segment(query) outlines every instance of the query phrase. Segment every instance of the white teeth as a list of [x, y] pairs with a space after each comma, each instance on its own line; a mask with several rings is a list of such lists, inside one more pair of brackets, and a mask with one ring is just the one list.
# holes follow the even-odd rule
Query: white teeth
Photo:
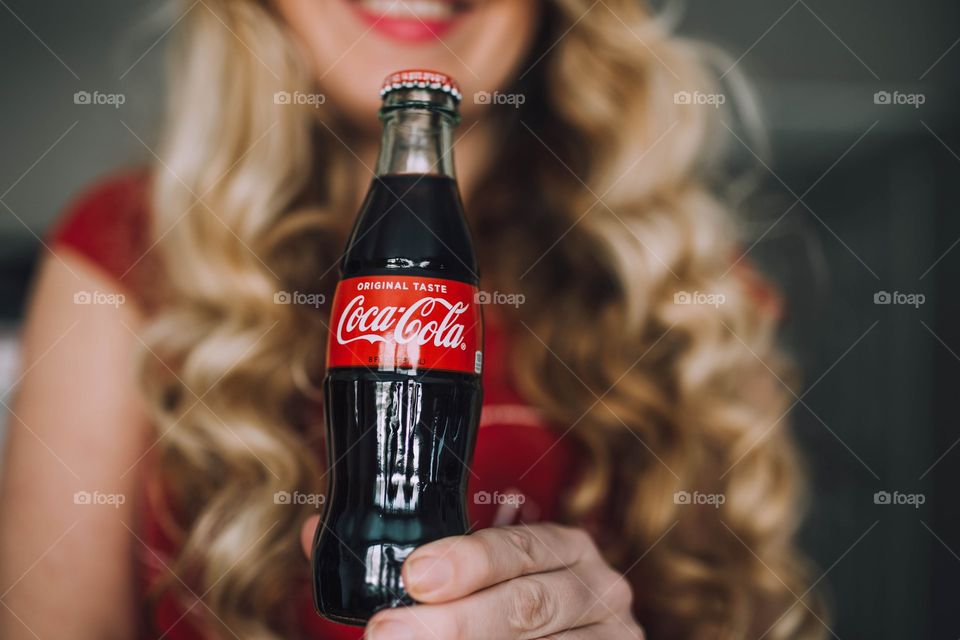
[[358, 4], [367, 12], [389, 18], [414, 18], [422, 20], [445, 20], [454, 16], [455, 12], [453, 3], [439, 0], [360, 0]]

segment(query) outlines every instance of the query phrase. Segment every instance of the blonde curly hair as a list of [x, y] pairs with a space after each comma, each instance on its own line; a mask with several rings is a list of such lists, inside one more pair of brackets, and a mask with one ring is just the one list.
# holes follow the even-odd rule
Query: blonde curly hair
[[[585, 454], [584, 472], [568, 501], [571, 524], [599, 517], [616, 536], [604, 541], [603, 551], [636, 585], [639, 620], [654, 638], [821, 637], [823, 613], [808, 586], [803, 560], [793, 546], [801, 484], [796, 452], [782, 421], [787, 398], [771, 374], [790, 370], [774, 345], [775, 317], [761, 309], [731, 262], [737, 250], [732, 215], [702, 180], [703, 156], [715, 146], [718, 110], [676, 103], [677, 92], [717, 92], [700, 46], [673, 36], [636, 0], [609, 0], [589, 10], [585, 0], [548, 1], [532, 72], [516, 81], [528, 100], [521, 111], [496, 110], [497, 164], [468, 206], [479, 254], [491, 287], [525, 294], [527, 302], [507, 318], [513, 329], [513, 372], [523, 396], [578, 442]], [[263, 2], [210, 0], [183, 19], [160, 162], [153, 173], [151, 207], [155, 252], [163, 269], [160, 302], [148, 325], [141, 379], [160, 439], [160, 479], [179, 552], [174, 569], [206, 605], [190, 609], [198, 623], [214, 634], [263, 639], [294, 637], [291, 590], [303, 586], [307, 568], [299, 548], [299, 527], [313, 507], [274, 504], [275, 491], [323, 491], [315, 421], [307, 420], [321, 377], [327, 318], [323, 309], [272, 303], [278, 289], [331, 293], [348, 218], [342, 213], [354, 187], [343, 151], [311, 109], [274, 104], [275, 91], [314, 90], [314, 79], [286, 26]], [[723, 494], [720, 508], [680, 507], [674, 498], [680, 490]], [[687, 290], [723, 295], [721, 306], [675, 304], [674, 295]], [[165, 585], [194, 606], [194, 598], [177, 579]]]

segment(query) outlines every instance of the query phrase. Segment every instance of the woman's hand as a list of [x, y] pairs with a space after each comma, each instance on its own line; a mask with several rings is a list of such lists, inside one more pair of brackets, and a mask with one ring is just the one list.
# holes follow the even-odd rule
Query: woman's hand
[[[405, 590], [422, 605], [383, 610], [372, 618], [367, 628], [367, 637], [373, 640], [479, 640], [553, 638], [569, 640], [643, 639], [643, 633], [631, 614], [632, 592], [626, 580], [605, 563], [589, 535], [582, 530], [551, 524], [484, 529], [467, 536], [450, 537], [424, 545], [413, 552], [402, 565]], [[312, 518], [303, 525], [303, 545], [308, 554], [318, 518]]]

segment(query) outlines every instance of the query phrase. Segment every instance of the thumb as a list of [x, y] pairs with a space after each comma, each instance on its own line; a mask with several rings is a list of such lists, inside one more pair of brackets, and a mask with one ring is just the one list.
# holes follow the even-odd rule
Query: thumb
[[319, 524], [319, 515], [308, 517], [304, 523], [301, 530], [301, 543], [306, 557], [309, 559], [311, 555], [313, 540], [316, 529]]

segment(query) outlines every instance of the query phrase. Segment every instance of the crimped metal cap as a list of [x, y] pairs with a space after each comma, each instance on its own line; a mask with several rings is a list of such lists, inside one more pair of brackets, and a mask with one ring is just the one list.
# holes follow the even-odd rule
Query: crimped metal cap
[[455, 80], [448, 75], [438, 72], [426, 70], [403, 70], [392, 74], [386, 78], [379, 93], [383, 97], [394, 91], [406, 89], [422, 89], [439, 91], [449, 94], [459, 103], [462, 98], [461, 91]]

